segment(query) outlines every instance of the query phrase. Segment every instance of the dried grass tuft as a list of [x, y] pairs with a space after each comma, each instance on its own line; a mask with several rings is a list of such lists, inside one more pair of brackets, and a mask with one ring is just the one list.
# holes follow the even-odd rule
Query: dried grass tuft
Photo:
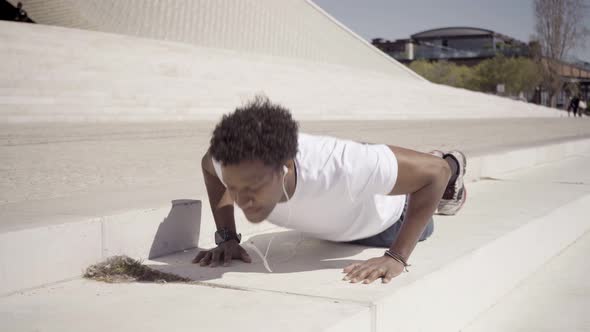
[[139, 261], [127, 256], [115, 256], [107, 258], [106, 261], [93, 265], [87, 268], [84, 277], [90, 279], [111, 283], [131, 282], [135, 281], [142, 282], [154, 282], [158, 283], [177, 282], [191, 282], [191, 280], [180, 276], [155, 270], [144, 265]]

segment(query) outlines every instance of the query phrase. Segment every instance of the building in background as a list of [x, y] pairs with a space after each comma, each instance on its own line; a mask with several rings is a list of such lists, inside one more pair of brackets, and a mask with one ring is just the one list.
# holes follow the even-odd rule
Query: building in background
[[[499, 54], [509, 57], [520, 57], [533, 58], [535, 51], [535, 44], [523, 42], [511, 37], [489, 30], [471, 27], [446, 27], [421, 32], [411, 35], [409, 39], [400, 39], [393, 41], [376, 38], [372, 40], [372, 44], [397, 60], [407, 65], [416, 60], [447, 61], [455, 63], [459, 65], [474, 66], [485, 60], [490, 59]], [[588, 100], [590, 96], [590, 63], [581, 61], [574, 61], [567, 63], [560, 63], [559, 71], [565, 83], [578, 85], [579, 91], [583, 99]], [[531, 101], [545, 105], [549, 104], [547, 93], [545, 93], [540, 86]], [[567, 106], [570, 97], [565, 89], [557, 95], [557, 103], [559, 107]]]
[[474, 65], [499, 53], [509, 56], [530, 56], [529, 46], [525, 43], [490, 30], [466, 27], [449, 27], [424, 31], [413, 35], [408, 39], [390, 41], [379, 39], [373, 39], [373, 44], [400, 62], [407, 63], [418, 59], [435, 60], [449, 60], [461, 65]]

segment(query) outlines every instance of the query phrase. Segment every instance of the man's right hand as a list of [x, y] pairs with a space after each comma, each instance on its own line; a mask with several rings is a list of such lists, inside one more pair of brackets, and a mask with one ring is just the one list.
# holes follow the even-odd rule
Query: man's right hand
[[198, 263], [202, 266], [210, 265], [210, 267], [217, 267], [223, 260], [223, 266], [229, 266], [232, 259], [240, 259], [247, 263], [252, 263], [251, 259], [247, 251], [234, 239], [222, 243], [215, 248], [208, 250], [203, 250], [199, 252], [192, 262], [193, 263]]

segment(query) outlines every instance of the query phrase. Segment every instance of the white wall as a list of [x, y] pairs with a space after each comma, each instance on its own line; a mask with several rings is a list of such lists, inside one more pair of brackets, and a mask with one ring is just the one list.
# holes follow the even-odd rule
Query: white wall
[[[310, 1], [303, 0], [34, 0], [20, 0], [31, 17], [38, 23], [122, 34], [164, 40], [184, 42], [206, 47], [220, 48], [344, 65], [386, 73], [399, 77], [421, 79], [419, 77], [348, 30]], [[19, 0], [10, 0], [13, 4]]]
[[14, 22], [0, 22], [0, 122], [51, 121], [97, 121], [126, 120], [139, 121], [162, 120], [215, 120], [258, 93], [263, 93], [288, 107], [299, 120], [342, 119], [410, 119], [557, 116], [558, 112], [550, 109], [507, 99], [435, 84], [405, 76], [400, 77], [368, 71], [354, 67], [236, 51], [199, 47], [191, 45], [97, 32]]

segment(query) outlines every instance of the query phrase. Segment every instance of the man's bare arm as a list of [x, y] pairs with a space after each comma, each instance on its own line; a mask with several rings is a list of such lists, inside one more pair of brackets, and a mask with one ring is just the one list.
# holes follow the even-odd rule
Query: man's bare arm
[[407, 260], [418, 242], [420, 236], [426, 227], [431, 217], [434, 213], [447, 185], [451, 175], [451, 170], [447, 162], [442, 159], [429, 154], [419, 152], [394, 146], [389, 146], [398, 160], [398, 177], [393, 189], [389, 194], [392, 195], [409, 194], [409, 200], [405, 220], [396, 241], [390, 247], [391, 251], [398, 253]]
[[209, 151], [202, 157], [202, 170], [211, 208], [217, 229], [226, 228], [236, 232], [236, 228], [234, 216], [234, 210], [233, 201], [225, 187], [216, 174]]
[[[208, 152], [202, 159], [202, 170], [214, 219], [218, 230], [222, 228], [228, 228], [236, 233], [233, 205], [233, 201], [225, 187], [216, 174], [211, 157]], [[247, 263], [251, 263], [251, 258], [243, 247], [241, 247], [235, 239], [221, 242], [217, 247], [210, 250], [203, 250], [199, 252], [192, 262], [198, 263], [202, 266], [206, 266], [210, 264], [211, 267], [215, 267], [222, 263], [228, 267], [231, 263], [232, 259], [240, 259]]]

